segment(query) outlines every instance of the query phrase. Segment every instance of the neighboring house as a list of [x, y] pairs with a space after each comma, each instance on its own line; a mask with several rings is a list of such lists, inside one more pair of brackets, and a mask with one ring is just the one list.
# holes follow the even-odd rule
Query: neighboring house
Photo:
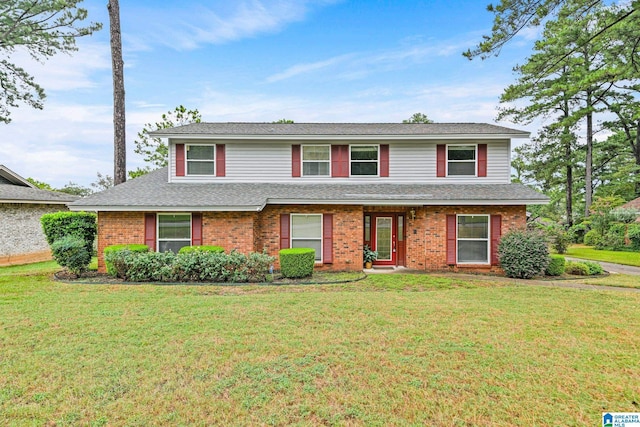
[[[465, 123], [401, 124], [350, 124], [199, 123], [153, 132], [153, 136], [168, 138], [170, 166], [80, 200], [69, 206], [73, 210], [94, 210], [98, 212], [98, 246], [100, 255], [107, 244], [145, 243], [157, 251], [176, 250], [185, 245], [219, 245], [229, 250], [266, 252], [276, 257], [280, 248], [309, 247], [316, 249], [317, 267], [338, 270], [357, 270], [362, 268], [362, 249], [365, 244], [378, 251], [377, 266], [399, 266], [427, 270], [452, 267], [489, 270], [497, 265], [497, 243], [503, 232], [526, 226], [526, 204], [547, 204], [547, 197], [523, 185], [510, 183], [510, 155], [512, 138], [527, 138], [529, 133], [493, 125]], [[99, 258], [99, 269], [104, 272], [104, 261]]]
[[79, 198], [68, 194], [38, 189], [26, 180], [3, 165], [0, 166], [0, 266], [42, 261], [51, 259], [51, 254], [42, 229], [40, 219], [43, 214], [66, 210], [68, 204]]
[[617, 209], [631, 210], [635, 211], [637, 216], [636, 222], [640, 222], [640, 198], [636, 198], [636, 199], [630, 201], [622, 205], [618, 208]]

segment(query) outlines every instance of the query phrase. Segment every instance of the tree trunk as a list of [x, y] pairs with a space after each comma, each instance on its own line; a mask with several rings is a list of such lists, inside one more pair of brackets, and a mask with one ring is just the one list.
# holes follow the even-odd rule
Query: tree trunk
[[118, 0], [109, 0], [107, 7], [109, 12], [110, 26], [110, 39], [112, 59], [114, 114], [113, 120], [114, 124], [114, 186], [126, 181], [126, 145], [125, 122], [125, 98], [121, 35], [119, 9], [119, 4]]
[[635, 197], [640, 197], [640, 121], [639, 119], [636, 125], [635, 145], [632, 144], [633, 151], [634, 153], [636, 166], [637, 166], [635, 174], [636, 174], [635, 186], [634, 191], [635, 189]]
[[[593, 142], [593, 114], [590, 110], [586, 116], [587, 125], [586, 134], [586, 146], [585, 177], [585, 217], [589, 216], [590, 207], [592, 203], [593, 194], [592, 177]], [[587, 108], [591, 110], [592, 98], [591, 90], [587, 90]]]

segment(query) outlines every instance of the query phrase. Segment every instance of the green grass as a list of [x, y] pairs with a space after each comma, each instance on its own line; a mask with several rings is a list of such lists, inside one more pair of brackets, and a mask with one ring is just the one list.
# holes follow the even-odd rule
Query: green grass
[[607, 276], [595, 278], [590, 278], [582, 281], [587, 284], [603, 286], [609, 286], [620, 287], [633, 288], [640, 289], [640, 277], [631, 275], [619, 274], [612, 274]]
[[580, 245], [571, 245], [566, 254], [566, 255], [572, 257], [591, 260], [607, 262], [640, 267], [640, 252], [629, 252], [615, 251], [597, 250], [591, 247]]
[[640, 293], [591, 291], [491, 283], [491, 279], [474, 280], [426, 275], [373, 275], [360, 282], [331, 285], [283, 286], [214, 286], [92, 285], [51, 282], [49, 269], [33, 273], [0, 268], [0, 417], [5, 425], [86, 425], [90, 426], [217, 425], [472, 425], [476, 426], [597, 425], [603, 411], [637, 412], [640, 397], [637, 355], [640, 348]]

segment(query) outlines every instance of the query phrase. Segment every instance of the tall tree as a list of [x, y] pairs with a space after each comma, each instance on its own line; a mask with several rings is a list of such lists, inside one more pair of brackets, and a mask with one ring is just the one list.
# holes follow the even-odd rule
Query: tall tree
[[114, 184], [117, 185], [126, 181], [126, 143], [125, 120], [125, 108], [124, 65], [122, 55], [122, 47], [120, 23], [119, 3], [118, 0], [109, 0], [107, 7], [109, 12], [110, 26], [110, 40], [112, 60], [113, 84], [113, 92], [114, 108], [113, 112], [114, 134]]
[[415, 113], [408, 119], [403, 120], [403, 123], [433, 123], [433, 120], [429, 119], [427, 115], [420, 112], [416, 112], [418, 113]]
[[45, 91], [35, 80], [31, 74], [11, 60], [11, 55], [20, 49], [28, 52], [33, 59], [42, 62], [59, 53], [69, 53], [77, 50], [76, 39], [93, 33], [103, 26], [99, 23], [91, 23], [85, 27], [79, 26], [79, 22], [87, 18], [87, 11], [76, 6], [83, 0], [3, 0], [0, 4], [0, 55], [5, 56], [0, 61], [0, 122], [9, 123], [11, 109], [17, 108], [21, 102], [37, 109], [42, 109], [45, 96]]

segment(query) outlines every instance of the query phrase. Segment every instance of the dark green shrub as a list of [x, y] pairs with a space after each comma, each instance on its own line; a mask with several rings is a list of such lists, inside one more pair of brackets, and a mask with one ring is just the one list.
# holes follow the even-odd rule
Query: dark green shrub
[[290, 278], [300, 278], [312, 276], [315, 262], [315, 250], [311, 248], [291, 248], [279, 250], [280, 267], [283, 277]]
[[185, 246], [180, 249], [178, 253], [201, 252], [222, 253], [224, 252], [224, 248], [220, 246], [199, 245], [201, 246]]
[[600, 234], [599, 234], [597, 230], [591, 230], [584, 234], [584, 236], [583, 243], [588, 246], [597, 246], [601, 240], [602, 238]]
[[565, 266], [565, 273], [573, 275], [578, 275], [585, 276], [589, 275], [589, 267], [583, 262], [568, 261]]
[[550, 255], [549, 263], [545, 271], [545, 275], [550, 276], [559, 276], [563, 274], [565, 270], [565, 262], [566, 262], [564, 257], [560, 255]]
[[588, 269], [588, 274], [591, 275], [598, 275], [603, 274], [604, 271], [601, 265], [595, 262], [589, 261], [583, 261], [582, 263], [586, 265]]
[[636, 251], [640, 251], [640, 224], [635, 223], [629, 225], [627, 232], [627, 236], [630, 241], [630, 249]]
[[117, 272], [112, 261], [113, 257], [108, 254], [119, 251], [126, 250], [130, 252], [148, 252], [150, 248], [146, 245], [142, 244], [120, 244], [118, 245], [112, 245], [105, 247], [103, 252], [107, 273], [112, 276], [118, 276]]
[[548, 244], [544, 236], [535, 232], [529, 232], [521, 230], [512, 230], [503, 235], [498, 246], [498, 256], [500, 265], [508, 277], [529, 279], [544, 272], [549, 262], [549, 255]]
[[596, 246], [596, 249], [620, 251], [625, 249], [625, 239], [626, 235], [627, 225], [622, 223], [613, 223], [606, 232], [603, 237]]
[[116, 254], [125, 254], [125, 259], [126, 271], [124, 279], [129, 281], [138, 282], [155, 281], [159, 282], [166, 281], [173, 281], [173, 277], [172, 272], [176, 254], [170, 251], [162, 253], [156, 252], [151, 252], [133, 253], [125, 250], [125, 251], [116, 252]]
[[54, 258], [59, 265], [66, 268], [74, 274], [78, 276], [86, 270], [91, 260], [91, 253], [87, 250], [85, 242], [82, 238], [74, 235], [67, 235], [53, 242], [51, 246], [52, 253]]
[[565, 254], [571, 242], [571, 237], [569, 233], [559, 227], [555, 227], [548, 233], [553, 249], [559, 254]]
[[86, 248], [90, 255], [93, 253], [93, 247], [97, 230], [96, 219], [96, 215], [92, 213], [80, 212], [57, 212], [55, 213], [46, 214], [41, 217], [41, 224], [47, 241], [50, 246], [57, 240], [64, 236], [73, 235], [83, 239]]

